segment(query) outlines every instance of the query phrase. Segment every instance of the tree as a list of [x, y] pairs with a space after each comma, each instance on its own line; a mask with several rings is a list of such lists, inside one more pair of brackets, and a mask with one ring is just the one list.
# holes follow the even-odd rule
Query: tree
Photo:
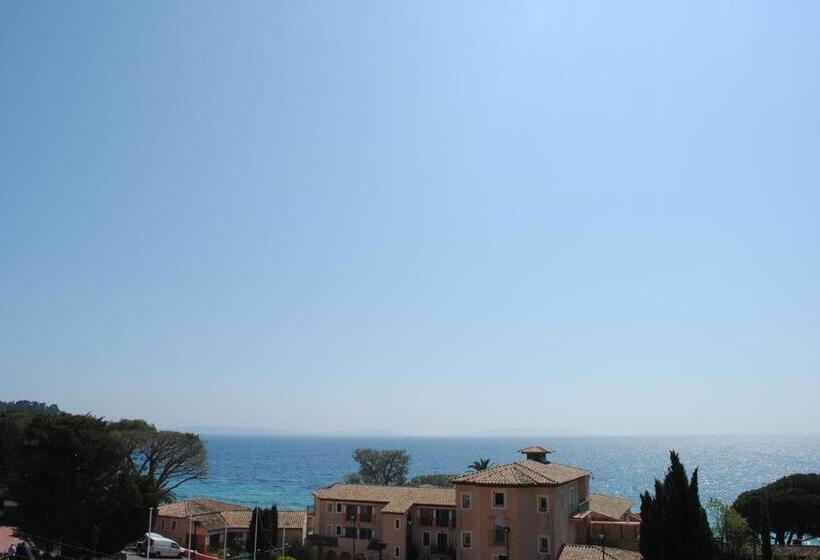
[[717, 498], [710, 498], [706, 508], [710, 515], [711, 525], [715, 534], [722, 545], [727, 546], [730, 554], [736, 557], [751, 540], [752, 531], [745, 518], [732, 508]]
[[18, 502], [19, 527], [22, 531], [43, 544], [51, 541], [65, 543], [63, 556], [78, 556], [84, 553], [82, 548], [114, 553], [143, 533], [148, 509], [158, 505], [158, 492], [154, 479], [136, 474], [130, 467], [126, 451], [121, 441], [113, 435], [104, 421], [94, 416], [60, 415], [35, 415], [27, 425], [15, 452], [25, 459], [24, 468], [16, 468], [9, 482], [9, 496]]
[[23, 412], [33, 414], [43, 414], [54, 415], [62, 413], [56, 404], [51, 404], [49, 405], [43, 402], [22, 400], [20, 401], [10, 401], [6, 402], [0, 401], [0, 412]]
[[770, 526], [769, 534], [773, 533], [777, 544], [784, 545], [791, 544], [796, 537], [802, 539], [805, 535], [820, 536], [820, 474], [794, 474], [782, 478], [763, 487], [740, 494], [733, 505], [749, 522], [752, 528], [763, 537], [764, 533], [761, 525], [762, 503], [765, 499], [768, 503]]
[[762, 560], [772, 560], [771, 530], [770, 521], [768, 501], [768, 497], [764, 494], [761, 501], [760, 525], [761, 549]]
[[278, 517], [277, 506], [274, 504], [270, 509], [254, 508], [251, 518], [247, 543], [247, 551], [252, 554], [255, 548], [258, 555], [261, 553], [261, 558], [273, 558], [273, 550], [276, 546], [278, 529]]
[[686, 471], [675, 451], [671, 451], [669, 468], [663, 482], [655, 480], [654, 497], [646, 490], [641, 496], [641, 529], [640, 550], [645, 560], [705, 560], [710, 558], [712, 549], [712, 536], [705, 511], [700, 503], [698, 488], [698, 469], [693, 472], [691, 479], [687, 478]]
[[479, 458], [471, 463], [468, 468], [476, 472], [480, 471], [485, 470], [493, 466], [489, 458]]
[[111, 425], [112, 429], [119, 435], [127, 449], [133, 468], [137, 474], [148, 476], [156, 480], [158, 487], [163, 491], [162, 500], [169, 501], [173, 499], [175, 489], [185, 482], [206, 477], [208, 468], [206, 447], [197, 434], [172, 431], [158, 430], [152, 425], [142, 420], [122, 420]]
[[409, 468], [410, 457], [405, 450], [379, 450], [367, 448], [359, 448], [354, 451], [353, 458], [359, 465], [359, 469], [354, 478], [349, 475], [345, 480], [355, 484], [354, 480], [360, 483], [386, 485], [404, 485]]
[[451, 480], [457, 475], [447, 474], [428, 474], [424, 475], [419, 475], [414, 477], [408, 482], [408, 486], [412, 486], [416, 487], [425, 485], [445, 488], [449, 488], [453, 487]]

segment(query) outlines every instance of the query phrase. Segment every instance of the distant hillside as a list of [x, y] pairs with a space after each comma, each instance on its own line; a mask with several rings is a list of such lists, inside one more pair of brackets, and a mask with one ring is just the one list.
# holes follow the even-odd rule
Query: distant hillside
[[42, 414], [49, 415], [58, 414], [62, 412], [56, 404], [47, 404], [43, 402], [23, 400], [19, 401], [7, 401], [9, 402], [0, 401], [0, 412], [25, 412], [33, 414]]

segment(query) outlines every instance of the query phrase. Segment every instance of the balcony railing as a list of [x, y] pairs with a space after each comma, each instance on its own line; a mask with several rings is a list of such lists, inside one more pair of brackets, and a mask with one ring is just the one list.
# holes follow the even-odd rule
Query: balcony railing
[[430, 547], [430, 554], [433, 555], [443, 556], [447, 556], [451, 558], [455, 558], [456, 554], [455, 547], [451, 545], [442, 545], [434, 543]]
[[455, 528], [455, 521], [454, 517], [449, 517], [445, 518], [438, 518], [435, 523], [436, 527], [451, 528]]
[[569, 516], [575, 516], [589, 511], [589, 499], [574, 505], [570, 505], [569, 512]]

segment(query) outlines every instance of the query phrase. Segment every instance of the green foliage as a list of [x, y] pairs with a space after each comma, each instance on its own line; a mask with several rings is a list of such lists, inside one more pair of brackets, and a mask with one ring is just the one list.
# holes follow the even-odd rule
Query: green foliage
[[[138, 538], [143, 533], [147, 510], [158, 504], [158, 493], [154, 480], [136, 473], [130, 468], [125, 448], [103, 420], [90, 416], [62, 415], [35, 415], [26, 424], [23, 432], [16, 443], [16, 456], [24, 459], [14, 466], [8, 485], [8, 495], [18, 503], [19, 525], [22, 531], [46, 542], [50, 540], [110, 553], [120, 550], [125, 544]], [[80, 552], [76, 549], [68, 548], [64, 555]]]
[[408, 482], [408, 486], [414, 486], [416, 487], [426, 485], [447, 488], [453, 487], [451, 480], [457, 475], [449, 474], [426, 474], [424, 475], [419, 475], [414, 477]]
[[744, 547], [751, 543], [753, 533], [745, 518], [734, 509], [717, 498], [711, 498], [706, 506], [714, 534], [720, 542], [727, 546], [730, 554], [737, 556]]
[[790, 544], [796, 538], [802, 538], [807, 535], [820, 536], [820, 474], [794, 474], [780, 479], [761, 488], [741, 493], [732, 506], [745, 517], [751, 526], [758, 534], [763, 535], [762, 518], [764, 496], [768, 503], [768, 510], [770, 522], [770, 533], [774, 533], [777, 544], [784, 545]]
[[258, 558], [273, 558], [273, 549], [277, 546], [278, 532], [278, 511], [275, 504], [270, 508], [255, 508], [252, 513], [247, 542], [247, 551], [252, 554], [255, 546]]
[[670, 466], [663, 482], [655, 480], [654, 497], [647, 490], [641, 495], [641, 529], [640, 550], [645, 560], [706, 560], [712, 556], [712, 536], [707, 519], [706, 513], [700, 503], [698, 488], [698, 472], [696, 468], [689, 480], [677, 453], [673, 451], [670, 454]]
[[56, 404], [47, 404], [43, 402], [22, 400], [20, 401], [7, 401], [9, 402], [0, 401], [0, 412], [9, 412], [7, 413], [17, 412], [33, 414], [41, 414], [54, 415], [62, 413]]
[[769, 504], [768, 497], [764, 495], [761, 500], [760, 507], [760, 522], [761, 552], [763, 560], [772, 560], [771, 527], [770, 523]]
[[489, 458], [479, 458], [471, 463], [468, 468], [476, 472], [480, 471], [485, 470], [493, 466]]
[[207, 450], [200, 437], [196, 434], [159, 430], [143, 420], [124, 419], [110, 425], [111, 429], [122, 441], [127, 450], [132, 466], [138, 474], [148, 476], [156, 480], [158, 486], [163, 492], [162, 501], [171, 501], [174, 497], [174, 490], [186, 482], [207, 476]]
[[364, 448], [354, 450], [353, 457], [359, 465], [359, 471], [353, 476], [349, 475], [345, 480], [351, 483], [358, 483], [388, 485], [405, 485], [407, 474], [409, 469], [410, 457], [405, 450], [380, 450]]

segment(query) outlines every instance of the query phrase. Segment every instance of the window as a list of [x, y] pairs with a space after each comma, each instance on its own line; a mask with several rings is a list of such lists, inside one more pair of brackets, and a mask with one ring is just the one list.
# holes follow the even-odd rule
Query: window
[[537, 508], [538, 512], [545, 513], [549, 511], [549, 501], [547, 496], [537, 496]]
[[437, 546], [439, 550], [446, 550], [449, 544], [448, 535], [447, 533], [443, 533], [439, 532], [441, 533], [437, 533]]
[[397, 518], [394, 522], [395, 529], [400, 529], [401, 527], [401, 520]]
[[328, 536], [333, 536], [333, 526], [330, 524], [326, 524], [325, 529], [325, 535]]
[[373, 529], [369, 528], [360, 528], [359, 531], [359, 539], [366, 540], [372, 540], [373, 538]]
[[462, 548], [466, 549], [471, 548], [471, 532], [469, 531], [462, 531], [461, 534], [461, 540]]
[[507, 555], [505, 554], [497, 554], [493, 556], [494, 560], [507, 560]]
[[538, 550], [540, 554], [550, 555], [550, 543], [549, 536], [538, 536]]
[[493, 494], [493, 508], [506, 508], [506, 496], [505, 492], [501, 491], [494, 491]]
[[399, 546], [395, 546], [394, 549], [394, 556], [395, 558], [399, 558], [401, 554], [400, 553], [400, 548]]
[[422, 534], [422, 545], [426, 547], [431, 545], [430, 544], [431, 535], [429, 531], [423, 531]]
[[342, 511], [342, 505], [341, 503], [337, 503], [336, 506], [336, 511], [337, 513], [341, 513]]
[[569, 488], [569, 493], [570, 505], [573, 506], [573, 507], [577, 505], [577, 495], [576, 488], [577, 487], [573, 486]]
[[471, 507], [471, 494], [469, 493], [462, 493], [461, 496], [461, 505], [462, 509], [470, 509]]
[[327, 504], [327, 510], [326, 508], [327, 513], [332, 513], [333, 511], [333, 504], [334, 503], [330, 502], [328, 503]]
[[505, 546], [507, 543], [507, 527], [502, 527], [496, 526], [494, 530], [494, 544], [498, 546]]
[[342, 534], [342, 528], [340, 525], [336, 525], [335, 530], [336, 537], [337, 536], [341, 536]]
[[449, 527], [452, 525], [451, 518], [451, 510], [436, 509], [435, 512], [436, 526], [441, 527]]
[[344, 527], [344, 537], [347, 538], [356, 538], [356, 533], [357, 535], [356, 528], [354, 527]]
[[160, 529], [163, 530], [165, 529], [165, 521], [164, 519], [160, 521]]
[[171, 530], [174, 531], [176, 530], [176, 521], [171, 521]]

